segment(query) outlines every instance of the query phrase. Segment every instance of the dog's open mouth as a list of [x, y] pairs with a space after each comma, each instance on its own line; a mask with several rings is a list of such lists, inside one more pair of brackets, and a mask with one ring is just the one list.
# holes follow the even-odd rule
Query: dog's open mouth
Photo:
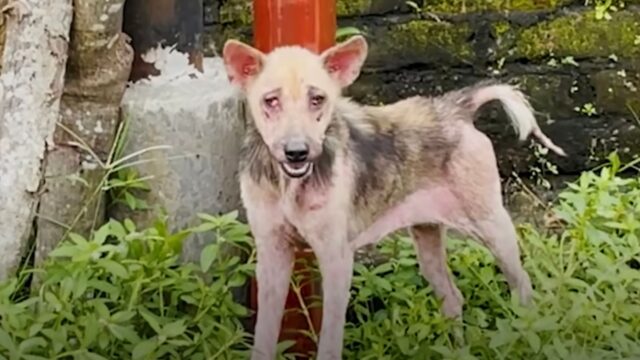
[[281, 166], [286, 175], [292, 178], [299, 178], [311, 173], [313, 164], [310, 162], [290, 163], [286, 162], [281, 164]]

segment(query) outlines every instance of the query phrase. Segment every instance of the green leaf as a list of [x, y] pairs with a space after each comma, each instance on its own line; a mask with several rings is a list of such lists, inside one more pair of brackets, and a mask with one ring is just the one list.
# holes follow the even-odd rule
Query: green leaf
[[410, 355], [412, 354], [411, 347], [410, 339], [406, 337], [402, 337], [398, 338], [397, 343], [401, 353], [404, 355]]
[[108, 359], [98, 354], [88, 351], [85, 353], [85, 357], [86, 355], [88, 359], [93, 360], [108, 360]]
[[550, 315], [536, 320], [532, 325], [532, 329], [536, 331], [550, 331], [557, 330], [560, 326], [558, 320], [558, 316]]
[[111, 322], [116, 323], [121, 323], [126, 322], [130, 320], [135, 316], [135, 312], [131, 311], [118, 311], [111, 316]]
[[155, 337], [150, 339], [140, 342], [133, 348], [132, 355], [133, 360], [143, 359], [147, 357], [156, 350], [157, 346], [157, 340]]
[[283, 353], [290, 348], [296, 344], [297, 343], [293, 340], [284, 340], [286, 341], [282, 341], [277, 344], [277, 352], [281, 354], [282, 353]]
[[43, 357], [34, 355], [24, 354], [21, 357], [21, 359], [28, 360], [50, 360], [50, 358]]
[[127, 232], [122, 223], [116, 220], [112, 219], [109, 221], [109, 225], [111, 230], [111, 234], [115, 236], [120, 240], [124, 239], [127, 234]]
[[35, 349], [47, 347], [47, 342], [44, 338], [40, 337], [34, 337], [32, 338], [26, 339], [20, 343], [19, 348], [19, 352], [23, 354], [28, 353]]
[[139, 341], [139, 337], [132, 325], [124, 326], [112, 323], [107, 325], [109, 330], [117, 339], [129, 342], [130, 343], [136, 343]]
[[412, 1], [405, 1], [405, 4], [410, 7], [414, 9], [416, 11], [420, 11], [421, 9], [419, 5], [416, 2]]
[[76, 233], [71, 233], [68, 235], [70, 240], [77, 245], [87, 245], [87, 243], [88, 243], [86, 239], [80, 235]]
[[376, 285], [385, 290], [390, 292], [392, 289], [391, 283], [387, 280], [381, 277], [374, 277], [373, 279]]
[[137, 198], [136, 198], [131, 194], [127, 191], [124, 191], [125, 202], [129, 207], [130, 209], [135, 210], [137, 209]]
[[144, 307], [140, 307], [138, 311], [139, 311], [140, 316], [141, 315], [157, 334], [160, 334], [162, 330], [157, 317]]
[[227, 285], [232, 288], [237, 287], [244, 285], [246, 281], [246, 276], [239, 272], [234, 272], [228, 282]]
[[111, 230], [111, 226], [108, 224], [103, 224], [93, 235], [93, 242], [98, 243], [96, 244], [102, 245], [110, 234]]
[[169, 338], [175, 337], [182, 334], [186, 331], [187, 327], [184, 323], [185, 323], [185, 319], [182, 319], [177, 321], [170, 323], [163, 327], [162, 331], [162, 335], [167, 336], [165, 337]]
[[70, 258], [75, 256], [81, 252], [81, 249], [74, 245], [60, 245], [60, 246], [51, 251], [48, 256], [52, 258], [59, 258], [61, 257]]
[[338, 29], [337, 30], [335, 35], [336, 39], [340, 39], [345, 38], [356, 35], [360, 35], [364, 33], [357, 28], [355, 27], [343, 27]]
[[49, 305], [53, 306], [58, 312], [62, 310], [63, 306], [62, 304], [52, 292], [47, 292], [44, 294], [44, 298]]
[[129, 276], [127, 269], [122, 265], [112, 260], [106, 259], [100, 259], [97, 263], [109, 273], [123, 279], [127, 279]]
[[132, 233], [136, 231], [136, 227], [132, 220], [127, 218], [123, 222], [123, 224], [126, 230], [130, 233]]
[[16, 348], [14, 343], [11, 337], [4, 329], [0, 328], [0, 347], [7, 350], [12, 353], [16, 352]]
[[101, 327], [98, 322], [96, 314], [91, 314], [86, 317], [83, 322], [84, 327], [84, 331], [82, 341], [82, 345], [85, 347], [91, 347], [98, 337], [99, 332], [101, 331]]
[[514, 342], [519, 339], [520, 335], [517, 331], [511, 330], [499, 330], [501, 331], [494, 332], [494, 334], [491, 338], [489, 345], [490, 348], [495, 349], [500, 347]]
[[189, 231], [196, 233], [207, 232], [215, 229], [219, 227], [215, 224], [210, 222], [206, 222], [194, 227], [189, 229]]
[[205, 272], [209, 271], [210, 268], [214, 261], [217, 256], [219, 247], [218, 248], [218, 244], [210, 244], [201, 252], [200, 263], [202, 271]]
[[537, 353], [540, 350], [541, 342], [540, 338], [536, 333], [532, 332], [526, 332], [524, 336], [532, 348], [533, 351]]

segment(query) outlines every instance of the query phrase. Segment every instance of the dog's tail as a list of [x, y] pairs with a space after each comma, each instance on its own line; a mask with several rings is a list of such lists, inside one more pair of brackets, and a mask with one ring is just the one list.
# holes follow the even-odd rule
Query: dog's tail
[[471, 96], [471, 100], [474, 112], [487, 103], [494, 100], [500, 101], [514, 128], [519, 135], [520, 140], [524, 140], [532, 134], [536, 138], [545, 146], [557, 154], [562, 156], [566, 156], [564, 150], [555, 144], [542, 132], [537, 123], [534, 115], [532, 107], [523, 93], [513, 86], [505, 84], [494, 84], [478, 84], [472, 88]]

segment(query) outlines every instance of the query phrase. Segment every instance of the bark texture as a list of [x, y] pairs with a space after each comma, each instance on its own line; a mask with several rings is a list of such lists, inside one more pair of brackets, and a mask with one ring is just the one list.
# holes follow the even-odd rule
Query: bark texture
[[[133, 55], [128, 36], [121, 32], [122, 27], [124, 0], [74, 0], [74, 16], [65, 85], [61, 106], [61, 125], [56, 129], [54, 137], [55, 147], [47, 154], [46, 179], [40, 205], [40, 215], [37, 220], [36, 249], [36, 263], [40, 263], [65, 235], [69, 231], [87, 235], [95, 225], [101, 225], [104, 218], [104, 202], [102, 188], [107, 170], [102, 165], [109, 163], [109, 157], [117, 132], [120, 104], [128, 79]], [[86, 144], [92, 152], [75, 145], [79, 142]]]
[[44, 156], [51, 141], [59, 111], [60, 99], [63, 88], [72, 13], [71, 0], [22, 0], [23, 5], [18, 6], [22, 16], [17, 16], [15, 11], [7, 18], [5, 47], [2, 63], [2, 102], [0, 106], [0, 205], [0, 280], [9, 276], [21, 259], [21, 253], [32, 231], [34, 214], [36, 213], [42, 177]]

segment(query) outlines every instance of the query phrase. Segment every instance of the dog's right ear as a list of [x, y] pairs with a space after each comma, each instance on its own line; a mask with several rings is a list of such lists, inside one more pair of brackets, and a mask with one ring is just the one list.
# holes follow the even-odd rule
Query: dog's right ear
[[230, 82], [241, 87], [244, 91], [247, 86], [260, 72], [264, 64], [264, 54], [260, 51], [248, 45], [236, 40], [227, 40], [223, 48], [223, 59], [228, 76]]

